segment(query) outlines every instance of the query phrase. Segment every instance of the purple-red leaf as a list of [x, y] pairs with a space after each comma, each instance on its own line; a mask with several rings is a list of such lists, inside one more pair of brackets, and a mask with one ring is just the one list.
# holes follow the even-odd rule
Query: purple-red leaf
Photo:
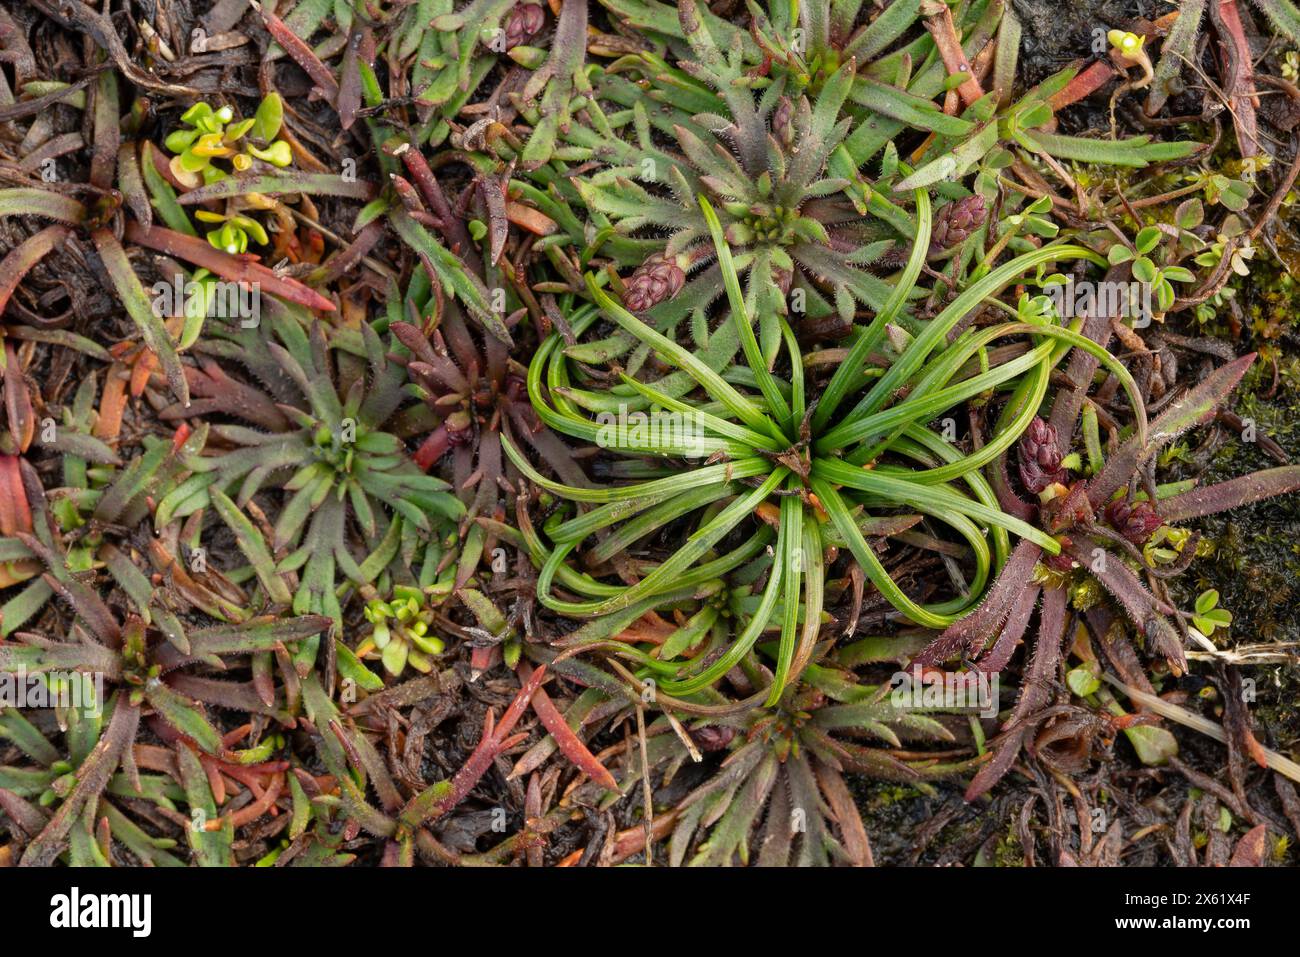
[[931, 665], [944, 661], [962, 650], [980, 648], [998, 632], [1010, 613], [1016, 600], [1020, 596], [1041, 553], [1041, 547], [1023, 539], [1017, 544], [997, 580], [990, 588], [981, 604], [972, 612], [952, 624], [914, 659], [914, 664]]
[[267, 11], [259, 4], [254, 3], [254, 7], [261, 16], [269, 33], [284, 49], [288, 54], [308, 75], [330, 104], [337, 104], [339, 90], [337, 82], [332, 72], [316, 55], [310, 46], [295, 34], [279, 17]]
[[[593, 754], [570, 727], [562, 714], [548, 696], [544, 688], [539, 686], [531, 699], [532, 707], [567, 759], [590, 778], [606, 790], [618, 791], [618, 782]], [[520, 674], [526, 683], [533, 670], [526, 662], [520, 662]]]
[[1165, 616], [1173, 614], [1173, 609], [1155, 597], [1118, 557], [1104, 551], [1096, 557], [1086, 545], [1076, 541], [1066, 544], [1064, 551], [1087, 570], [1118, 602], [1130, 619], [1151, 643], [1148, 647], [1167, 658], [1171, 665], [1186, 671], [1186, 660], [1179, 636]]
[[1175, 402], [1150, 424], [1147, 444], [1143, 447], [1135, 436], [1126, 441], [1114, 455], [1109, 456], [1103, 469], [1089, 485], [1089, 500], [1094, 509], [1104, 505], [1115, 491], [1127, 484], [1140, 465], [1165, 445], [1189, 429], [1210, 419], [1219, 405], [1231, 394], [1255, 358], [1256, 353], [1250, 353], [1217, 369]]
[[133, 221], [126, 226], [125, 234], [126, 240], [205, 268], [225, 279], [264, 291], [315, 310], [331, 312], [336, 310], [334, 304], [328, 299], [294, 279], [280, 276], [248, 256], [235, 256], [211, 246], [207, 241], [158, 226], [144, 227]]
[[1300, 464], [1264, 470], [1234, 479], [1179, 494], [1159, 503], [1157, 512], [1165, 522], [1178, 522], [1213, 514], [1281, 495], [1300, 490]]

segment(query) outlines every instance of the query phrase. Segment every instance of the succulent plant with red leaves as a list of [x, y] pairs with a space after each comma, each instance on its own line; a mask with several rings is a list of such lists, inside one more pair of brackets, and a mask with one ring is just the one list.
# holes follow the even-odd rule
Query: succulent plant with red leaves
[[[647, 747], [652, 781], [667, 785], [682, 766], [703, 753], [722, 757], [711, 774], [675, 805], [667, 846], [669, 866], [728, 866], [753, 862], [761, 866], [871, 865], [870, 840], [845, 776], [852, 773], [884, 781], [923, 783], [968, 772], [974, 759], [955, 759], [968, 744], [925, 759], [913, 751], [920, 742], [956, 744], [958, 738], [939, 714], [893, 699], [890, 685], [872, 686], [835, 661], [834, 653], [805, 669], [799, 681], [786, 689], [777, 708], [762, 711], [737, 702], [706, 707], [674, 701], [665, 703], [690, 723], [685, 728], [661, 718], [648, 727]], [[640, 758], [630, 754], [620, 781], [622, 794], [633, 794], [642, 778]], [[890, 753], [906, 741], [914, 753], [905, 760]], [[863, 743], [870, 738], [888, 747]]]
[[487, 532], [475, 519], [481, 517], [498, 520], [504, 518], [503, 493], [512, 489], [518, 474], [502, 455], [501, 435], [520, 440], [531, 446], [548, 466], [568, 481], [585, 482], [566, 445], [542, 425], [529, 400], [526, 384], [527, 369], [511, 358], [508, 348], [496, 338], [468, 326], [455, 302], [445, 302], [434, 327], [428, 333], [410, 322], [393, 322], [391, 332], [412, 354], [405, 360], [413, 391], [425, 402], [437, 424], [413, 454], [416, 465], [428, 472], [449, 455], [453, 490], [466, 508], [460, 529], [464, 540], [456, 583], [458, 589], [474, 574], [487, 542]]
[[[248, 732], [230, 738], [214, 724], [207, 708], [236, 709], [289, 723], [298, 674], [276, 683], [273, 661], [294, 672], [290, 651], [331, 627], [328, 617], [285, 618], [244, 614], [200, 628], [192, 625], [194, 609], [177, 589], [148, 580], [130, 561], [107, 559], [107, 582], [120, 591], [127, 613], [120, 617], [101, 594], [96, 578], [72, 574], [66, 549], [35, 471], [24, 463], [22, 472], [34, 530], [16, 535], [44, 569], [43, 580], [74, 613], [64, 641], [19, 631], [0, 650], [0, 673], [37, 681], [37, 692], [47, 695], [67, 738], [68, 758], [64, 758], [17, 713], [5, 714], [6, 731], [18, 734], [36, 767], [21, 775], [0, 767], [0, 803], [26, 834], [23, 863], [45, 865], [66, 851], [75, 864], [108, 864], [114, 838], [144, 864], [176, 861], [104, 794], [112, 780], [117, 794], [171, 809], [162, 780], [139, 772], [136, 737], [146, 722], [157, 736], [177, 744], [175, 763], [165, 767], [214, 825], [191, 834], [191, 845], [198, 861], [228, 864], [236, 820], [223, 817], [197, 783], [213, 777], [199, 768], [209, 759], [258, 776], [283, 770], [256, 766], [275, 749], [271, 743], [240, 754], [230, 748]], [[249, 682], [216, 678], [251, 658], [263, 658]], [[45, 797], [62, 803], [52, 816], [30, 800]], [[270, 804], [254, 801], [258, 813], [241, 815], [239, 824], [255, 820]]]
[[[1183, 642], [1193, 615], [1176, 607], [1166, 583], [1186, 570], [1197, 554], [1197, 534], [1176, 534], [1181, 546], [1171, 564], [1156, 564], [1142, 547], [1159, 529], [1300, 489], [1300, 466], [1277, 467], [1202, 488], [1157, 485], [1154, 473], [1156, 454], [1184, 432], [1213, 418], [1255, 358], [1253, 353], [1220, 366], [1169, 404], [1147, 427], [1143, 408], [1135, 409], [1138, 428], [1104, 457], [1095, 434], [1087, 438], [1093, 474], [1072, 480], [1057, 473], [1068, 453], [1098, 364], [1094, 356], [1080, 352], [1071, 359], [1066, 378], [1082, 385], [1058, 390], [1049, 420], [1032, 425], [1021, 448], [1020, 473], [1026, 492], [1040, 492], [1038, 503], [1025, 502], [1011, 485], [1005, 455], [992, 466], [994, 487], [1004, 509], [1051, 532], [1063, 546], [1060, 556], [1046, 556], [1035, 542], [1020, 542], [978, 609], [945, 630], [915, 660], [931, 665], [960, 655], [974, 659], [975, 669], [996, 673], [1006, 666], [1037, 612], [1037, 627], [1018, 701], [993, 747], [993, 758], [979, 770], [967, 792], [968, 800], [984, 793], [1006, 773], [1043, 720], [1074, 618], [1070, 600], [1086, 594], [1089, 600], [1074, 603], [1112, 666], [1129, 685], [1150, 692], [1151, 686], [1119, 622], [1128, 619], [1150, 657], [1162, 658], [1175, 675], [1187, 671]], [[1111, 320], [1104, 315], [1085, 317], [1083, 332], [1105, 346], [1113, 333]], [[1100, 594], [1109, 595], [1118, 614], [1092, 602]], [[1095, 429], [1096, 416], [1084, 416], [1085, 430]]]

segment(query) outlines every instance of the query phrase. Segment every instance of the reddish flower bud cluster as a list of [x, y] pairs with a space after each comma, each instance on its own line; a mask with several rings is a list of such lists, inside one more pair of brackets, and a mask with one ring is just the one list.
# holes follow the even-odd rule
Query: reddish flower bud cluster
[[1020, 439], [1019, 446], [1020, 459], [1019, 466], [1020, 477], [1026, 489], [1036, 495], [1054, 483], [1063, 483], [1066, 477], [1065, 471], [1061, 468], [1061, 456], [1058, 446], [1058, 438], [1056, 429], [1039, 417], [1035, 417]]
[[940, 209], [936, 215], [932, 231], [929, 255], [934, 256], [961, 243], [985, 223], [988, 213], [987, 204], [982, 196], [976, 194], [949, 203]]
[[778, 140], [786, 145], [791, 145], [793, 138], [793, 132], [792, 121], [794, 113], [794, 107], [789, 97], [781, 96], [773, 113], [771, 121], [771, 128], [774, 135]]
[[1104, 513], [1108, 523], [1129, 541], [1138, 546], [1144, 545], [1163, 523], [1151, 504], [1146, 501], [1131, 502], [1127, 499], [1120, 499], [1108, 504]]
[[686, 277], [684, 272], [677, 264], [674, 257], [663, 255], [651, 257], [635, 270], [625, 286], [624, 305], [631, 312], [641, 312], [674, 297], [683, 287]]
[[718, 751], [724, 749], [735, 737], [736, 729], [725, 725], [707, 725], [700, 728], [694, 729], [689, 732], [692, 739], [700, 749], [706, 752]]
[[515, 6], [507, 18], [504, 29], [505, 35], [505, 45], [507, 50], [529, 42], [542, 30], [545, 24], [545, 12], [542, 6], [532, 3], [523, 3]]

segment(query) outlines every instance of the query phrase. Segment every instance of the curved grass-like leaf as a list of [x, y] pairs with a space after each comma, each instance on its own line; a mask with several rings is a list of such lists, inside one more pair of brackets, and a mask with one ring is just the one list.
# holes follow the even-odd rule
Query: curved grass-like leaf
[[1032, 542], [1052, 554], [1059, 553], [1060, 545], [1053, 537], [1028, 523], [971, 499], [966, 498], [941, 486], [924, 485], [880, 471], [857, 468], [835, 459], [819, 458], [813, 462], [813, 474], [836, 484], [867, 492], [898, 504], [925, 510], [939, 510], [950, 509], [987, 524], [999, 525]]
[[932, 216], [928, 193], [923, 189], [917, 189], [914, 193], [917, 211], [916, 234], [908, 261], [888, 300], [851, 348], [843, 363], [836, 370], [824, 391], [813, 418], [814, 429], [823, 430], [831, 415], [837, 410], [866, 359], [884, 337], [887, 325], [896, 318], [915, 284], [926, 259], [930, 241]]
[[[938, 345], [967, 313], [1028, 270], [1047, 261], [1087, 258], [1094, 254], [1084, 247], [1068, 245], [1054, 246], [1049, 245], [1022, 255], [996, 268], [968, 286], [924, 328], [899, 358], [875, 383], [846, 418], [850, 423], [857, 415], [876, 411], [892, 398], [896, 390], [914, 375]], [[839, 444], [831, 432], [818, 438], [817, 449], [822, 451]]]
[[590, 273], [586, 279], [589, 292], [602, 312], [640, 340], [656, 349], [664, 359], [684, 370], [714, 399], [720, 402], [753, 430], [773, 435], [779, 441], [784, 438], [771, 420], [766, 417], [755, 404], [736, 390], [718, 374], [681, 346], [652, 329], [615, 302], [596, 283]]
[[935, 612], [917, 604], [903, 592], [887, 573], [859, 530], [842, 498], [828, 482], [814, 475], [810, 483], [823, 507], [865, 574], [891, 605], [917, 624], [927, 627], [944, 628], [959, 616]]
[[1027, 148], [1042, 151], [1056, 158], [1089, 163], [1138, 168], [1154, 163], [1183, 159], [1197, 151], [1204, 148], [1204, 144], [1193, 142], [1153, 142], [1150, 136], [1140, 136], [1114, 141], [1052, 134], [1034, 130], [1017, 132], [1017, 136]]
[[711, 235], [722, 273], [727, 297], [731, 308], [731, 317], [737, 331], [744, 353], [766, 403], [769, 416], [774, 416], [778, 423], [786, 422], [786, 429], [790, 428], [790, 409], [764, 360], [747, 311], [738, 276], [718, 218], [706, 197], [700, 196], [698, 201]]

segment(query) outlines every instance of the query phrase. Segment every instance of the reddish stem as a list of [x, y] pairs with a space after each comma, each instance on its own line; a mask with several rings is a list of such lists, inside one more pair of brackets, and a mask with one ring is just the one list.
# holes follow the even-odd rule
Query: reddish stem
[[403, 823], [412, 827], [437, 819], [462, 802], [499, 754], [521, 741], [526, 735], [508, 736], [546, 677], [546, 666], [541, 666], [527, 678], [498, 723], [494, 723], [493, 712], [488, 710], [481, 739], [467, 761], [449, 782], [445, 781], [426, 789], [410, 801], [400, 816]]
[[[564, 717], [549, 697], [544, 688], [538, 687], [531, 700], [532, 707], [567, 759], [595, 782], [607, 790], [618, 791], [618, 782], [613, 776], [590, 751], [568, 724]], [[526, 682], [532, 670], [526, 662], [520, 662], [520, 672]]]
[[235, 256], [215, 248], [204, 240], [158, 226], [146, 227], [132, 220], [127, 224], [124, 234], [126, 240], [205, 268], [227, 280], [254, 287], [315, 310], [331, 312], [336, 311], [332, 302], [314, 290], [293, 279], [280, 276], [248, 255]]
[[1111, 64], [1103, 60], [1098, 60], [1079, 73], [1063, 88], [1049, 98], [1048, 102], [1054, 113], [1089, 96], [1115, 76], [1115, 69]]
[[983, 96], [983, 90], [975, 76], [956, 32], [950, 9], [945, 4], [937, 12], [926, 17], [926, 27], [933, 37], [946, 71], [950, 75], [966, 77], [956, 89], [964, 106], [969, 106]]

